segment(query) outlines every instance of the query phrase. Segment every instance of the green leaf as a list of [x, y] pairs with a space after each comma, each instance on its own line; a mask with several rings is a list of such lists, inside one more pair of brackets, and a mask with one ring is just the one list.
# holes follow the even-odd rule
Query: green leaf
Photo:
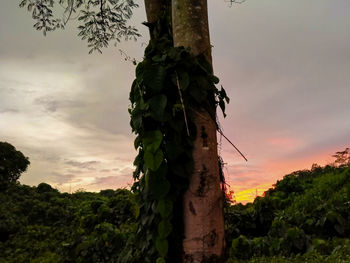
[[203, 102], [207, 97], [207, 93], [206, 89], [208, 84], [207, 82], [204, 86], [204, 83], [200, 84], [198, 83], [204, 81], [206, 81], [205, 78], [201, 77], [203, 78], [197, 78], [197, 83], [192, 84], [190, 89], [189, 90], [190, 95], [199, 103]]
[[201, 69], [207, 74], [212, 74], [212, 67], [211, 65], [207, 60], [204, 55], [199, 55], [197, 59], [198, 59], [198, 64]]
[[163, 220], [159, 223], [158, 228], [158, 233], [160, 238], [165, 238], [169, 236], [172, 230], [172, 224], [167, 220]]
[[164, 81], [166, 76], [166, 68], [160, 65], [151, 65], [146, 67], [145, 68], [143, 75], [143, 82], [150, 90], [154, 92], [158, 92], [162, 90], [164, 85]]
[[159, 201], [157, 208], [157, 210], [160, 214], [162, 218], [166, 218], [170, 216], [172, 213], [173, 207], [173, 203], [169, 200], [163, 199]]
[[179, 71], [178, 74], [179, 81], [180, 85], [180, 87], [182, 90], [186, 90], [189, 85], [190, 81], [190, 79], [189, 74], [185, 71]]
[[166, 263], [165, 259], [163, 257], [159, 257], [156, 262], [157, 263]]
[[134, 147], [136, 151], [139, 146], [140, 146], [141, 140], [140, 136], [137, 136], [134, 141]]
[[201, 76], [197, 76], [195, 79], [195, 80], [197, 83], [199, 87], [199, 88], [204, 89], [208, 89], [209, 85], [209, 82], [207, 78], [206, 77], [206, 76], [199, 75]]
[[149, 188], [149, 182], [150, 176], [150, 172], [148, 169], [147, 172], [145, 174], [145, 187], [148, 188]]
[[219, 100], [219, 105], [221, 109], [224, 116], [225, 117], [226, 117], [225, 110], [225, 104], [223, 100]]
[[221, 90], [219, 92], [219, 96], [226, 101], [227, 105], [230, 101], [230, 100], [226, 93], [226, 92], [222, 85], [221, 86]]
[[214, 75], [211, 75], [210, 77], [211, 81], [215, 84], [218, 84], [219, 82], [219, 78]]
[[132, 84], [131, 91], [130, 90], [129, 98], [132, 104], [136, 102], [139, 99], [140, 95], [138, 85], [138, 81], [139, 80], [135, 79]]
[[145, 66], [145, 62], [140, 62], [136, 67], [135, 71], [136, 75], [136, 78], [137, 80], [141, 80], [144, 70]]
[[144, 157], [144, 161], [146, 165], [150, 170], [155, 171], [157, 170], [163, 161], [163, 157], [164, 157], [162, 150], [159, 149], [154, 153], [149, 150], [145, 150]]
[[143, 98], [141, 97], [139, 101], [139, 107], [141, 111], [147, 110], [149, 106], [149, 104], [144, 102]]
[[162, 121], [164, 117], [164, 114], [167, 103], [167, 97], [164, 95], [159, 95], [151, 98], [148, 103], [149, 103], [152, 118], [158, 121]]
[[165, 55], [156, 55], [152, 57], [152, 60], [155, 62], [164, 62], [166, 60], [167, 54], [163, 54]]
[[149, 171], [149, 189], [152, 195], [158, 200], [162, 200], [168, 193], [170, 189], [170, 184], [166, 179], [167, 172], [168, 172], [167, 166], [164, 161], [160, 167], [159, 167], [157, 171]]
[[171, 141], [166, 144], [166, 148], [167, 158], [169, 158], [169, 160], [175, 160], [183, 151], [183, 146], [181, 144], [174, 142], [176, 141]]
[[168, 251], [168, 242], [167, 240], [163, 238], [157, 237], [156, 240], [155, 245], [157, 250], [162, 257], [165, 257], [167, 255]]
[[142, 140], [145, 151], [148, 151], [154, 153], [157, 151], [160, 146], [163, 139], [163, 135], [159, 130], [155, 130], [153, 131], [149, 131], [145, 132]]
[[131, 125], [134, 131], [140, 129], [142, 124], [142, 117], [138, 115], [139, 116], [134, 116], [131, 121]]

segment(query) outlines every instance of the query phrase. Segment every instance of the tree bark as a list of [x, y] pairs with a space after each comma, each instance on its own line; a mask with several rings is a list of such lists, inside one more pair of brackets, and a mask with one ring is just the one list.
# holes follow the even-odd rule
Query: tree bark
[[[216, 125], [213, 115], [215, 108], [209, 110], [202, 108], [192, 108], [189, 113], [196, 126], [197, 134], [194, 144], [193, 156], [194, 160], [194, 171], [191, 177], [189, 188], [184, 195], [183, 199], [184, 217], [184, 240], [182, 241], [183, 253], [181, 261], [184, 262], [198, 263], [211, 262], [216, 263], [223, 262], [224, 246], [224, 227], [223, 204], [223, 196], [220, 186], [220, 180], [218, 160], [216, 130]], [[174, 45], [179, 46], [189, 47], [194, 55], [204, 54], [208, 62], [212, 63], [207, 10], [207, 0], [172, 0], [172, 25]], [[160, 18], [166, 7], [165, 0], [145, 0], [145, 5], [148, 23], [153, 24]], [[152, 30], [150, 33], [152, 39]]]
[[[205, 108], [192, 108], [191, 114], [197, 130], [197, 135], [194, 144], [193, 156], [194, 160], [194, 171], [191, 177], [189, 189], [185, 193], [183, 201], [184, 211], [184, 234], [183, 247], [184, 253], [183, 258], [183, 262], [199, 263], [210, 262], [222, 262], [223, 258], [225, 241], [224, 234], [223, 194], [220, 188], [220, 180], [218, 160], [216, 130], [216, 124], [210, 113]], [[194, 55], [204, 54], [208, 62], [212, 63], [208, 21], [207, 4], [207, 0], [172, 0], [172, 23], [174, 46], [180, 46], [189, 47]], [[209, 110], [215, 112], [215, 108]]]
[[157, 22], [165, 8], [165, 1], [163, 0], [146, 0], [144, 1], [145, 5], [147, 20], [147, 22], [153, 24]]

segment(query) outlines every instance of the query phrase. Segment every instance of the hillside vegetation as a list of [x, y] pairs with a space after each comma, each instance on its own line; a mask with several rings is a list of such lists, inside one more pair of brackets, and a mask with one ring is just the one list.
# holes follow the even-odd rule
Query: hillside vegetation
[[[227, 205], [225, 209], [227, 249], [228, 262], [274, 262], [278, 263], [297, 262], [350, 262], [350, 168], [348, 164], [339, 164], [322, 167], [314, 165], [311, 170], [298, 171], [287, 175], [261, 197], [256, 198], [253, 203], [245, 204]], [[0, 262], [78, 262], [142, 262], [134, 246], [135, 242], [134, 235], [137, 228], [136, 221], [139, 211], [132, 193], [126, 189], [112, 190], [104, 190], [98, 193], [78, 192], [72, 194], [61, 193], [46, 183], [41, 183], [36, 188], [11, 182], [6, 188], [0, 190]]]
[[238, 204], [226, 208], [227, 241], [231, 246], [229, 251], [231, 262], [249, 261], [254, 262], [300, 262], [350, 262], [350, 241], [349, 237], [350, 231], [350, 169], [349, 165], [319, 167], [315, 164], [312, 169], [294, 172], [286, 176], [276, 183], [275, 187], [265, 192], [264, 197], [257, 197], [254, 202], [246, 205]]

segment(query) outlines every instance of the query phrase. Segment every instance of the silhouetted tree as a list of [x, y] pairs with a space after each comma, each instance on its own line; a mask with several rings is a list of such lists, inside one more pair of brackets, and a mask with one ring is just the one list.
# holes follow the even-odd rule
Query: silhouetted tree
[[343, 151], [339, 151], [337, 152], [333, 155], [331, 156], [335, 158], [334, 164], [337, 166], [346, 166], [350, 164], [350, 149], [348, 148], [347, 148]]
[[27, 168], [30, 163], [27, 156], [26, 157], [12, 145], [6, 142], [0, 142], [0, 188], [2, 188], [9, 183], [13, 183], [17, 181], [22, 173], [25, 172]]

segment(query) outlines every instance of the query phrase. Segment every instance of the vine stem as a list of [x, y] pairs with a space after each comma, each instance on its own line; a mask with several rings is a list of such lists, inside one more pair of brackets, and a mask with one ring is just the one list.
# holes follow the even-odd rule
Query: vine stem
[[[244, 159], [247, 163], [248, 161], [248, 160], [240, 150], [225, 136], [218, 124], [216, 120], [217, 128], [217, 130], [221, 136], [223, 136], [234, 148]], [[191, 108], [189, 108], [202, 118], [206, 120], [208, 119], [205, 117], [197, 111], [195, 109]]]
[[186, 113], [185, 106], [183, 101], [182, 94], [179, 81], [178, 75], [176, 71], [175, 70], [176, 75], [177, 85], [179, 93], [181, 103], [183, 111], [184, 117], [187, 133], [188, 136], [190, 136], [188, 125]]
[[218, 132], [232, 145], [240, 155], [244, 158], [247, 163], [248, 161], [248, 160], [238, 148], [225, 136], [221, 130], [222, 129], [218, 129]]

